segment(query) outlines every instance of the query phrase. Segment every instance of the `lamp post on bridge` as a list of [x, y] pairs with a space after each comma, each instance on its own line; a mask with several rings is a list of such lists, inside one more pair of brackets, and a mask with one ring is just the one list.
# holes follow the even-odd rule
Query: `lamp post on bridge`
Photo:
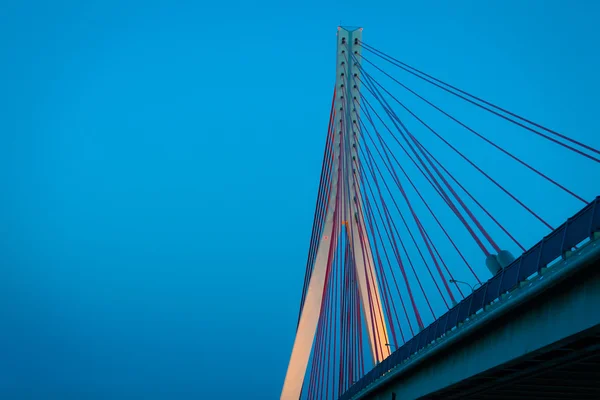
[[480, 282], [474, 283], [476, 284], [472, 285], [467, 282], [459, 280], [451, 279], [448, 282], [457, 284], [459, 283], [467, 285], [471, 289], [471, 293], [473, 293], [476, 287], [481, 284]]

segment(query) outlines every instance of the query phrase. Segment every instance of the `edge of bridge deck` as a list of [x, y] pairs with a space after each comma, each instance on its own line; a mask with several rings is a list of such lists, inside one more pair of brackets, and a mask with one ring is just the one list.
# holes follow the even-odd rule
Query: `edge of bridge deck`
[[[595, 237], [595, 233], [600, 231], [600, 195], [509, 265], [408, 341], [348, 389], [339, 399], [344, 400], [357, 399], [379, 388], [407, 370], [416, 366], [427, 358], [460, 339], [466, 331], [471, 331], [515, 307], [532, 297], [563, 280], [587, 264], [590, 258], [600, 258], [600, 238]], [[541, 278], [527, 285], [526, 290], [516, 291], [521, 285], [536, 276]], [[579, 245], [584, 246], [574, 252], [571, 250]], [[546, 270], [551, 271], [547, 279], [542, 280], [546, 275]]]

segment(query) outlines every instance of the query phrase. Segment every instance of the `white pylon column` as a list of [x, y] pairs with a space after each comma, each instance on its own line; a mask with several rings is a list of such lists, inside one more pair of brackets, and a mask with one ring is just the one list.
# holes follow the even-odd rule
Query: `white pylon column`
[[[360, 70], [357, 64], [360, 60], [361, 52], [362, 28], [350, 31], [341, 29], [339, 35], [343, 38], [338, 40], [338, 76], [342, 78], [340, 84], [346, 88], [344, 96], [346, 117], [345, 130], [348, 146], [347, 150], [351, 155], [347, 157], [348, 163], [346, 176], [349, 181], [348, 186], [350, 188], [352, 216], [347, 233], [352, 246], [364, 318], [366, 325], [374, 364], [378, 364], [390, 355], [390, 351], [387, 332], [379, 289], [376, 276], [374, 261], [364, 219], [364, 205], [360, 191], [359, 164], [352, 159], [359, 160], [360, 132], [359, 120], [360, 116]], [[342, 43], [347, 34], [346, 44]]]
[[[290, 360], [281, 395], [281, 400], [296, 400], [300, 397], [320, 314], [331, 244], [333, 239], [334, 217], [339, 182], [349, 193], [350, 202], [346, 206], [350, 217], [346, 227], [346, 232], [353, 251], [353, 257], [362, 305], [363, 316], [367, 330], [374, 363], [378, 363], [390, 355], [387, 332], [375, 270], [375, 266], [367, 233], [362, 209], [363, 203], [359, 185], [359, 172], [352, 160], [353, 155], [358, 160], [358, 143], [360, 136], [358, 126], [360, 108], [359, 104], [360, 72], [355, 63], [354, 57], [360, 60], [361, 49], [359, 44], [362, 34], [362, 28], [351, 30], [339, 27], [337, 37], [336, 96], [334, 104], [334, 126], [333, 160], [329, 200], [324, 227], [318, 246], [317, 253], [300, 318]], [[346, 151], [344, 155], [340, 158], [340, 151]]]

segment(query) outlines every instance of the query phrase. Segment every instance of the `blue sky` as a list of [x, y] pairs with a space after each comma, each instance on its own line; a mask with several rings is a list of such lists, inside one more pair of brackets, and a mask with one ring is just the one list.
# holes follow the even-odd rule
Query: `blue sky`
[[[585, 142], [600, 147], [597, 124], [598, 58], [597, 2], [526, 1], [332, 2], [233, 2], [113, 1], [49, 2], [14, 1], [3, 5], [0, 14], [0, 307], [0, 397], [19, 399], [58, 398], [63, 399], [278, 398], [293, 341], [334, 78], [336, 25], [363, 25], [365, 41], [418, 67]], [[505, 125], [458, 107], [476, 125], [488, 127], [496, 135], [591, 199], [598, 194], [598, 167], [554, 150], [534, 151], [524, 132], [504, 136]], [[582, 206], [567, 199], [549, 197], [548, 193], [512, 172], [509, 179], [557, 225]], [[519, 221], [511, 223], [531, 245], [546, 232]], [[473, 143], [471, 151], [484, 155], [488, 150]], [[506, 220], [501, 201], [490, 200]]]

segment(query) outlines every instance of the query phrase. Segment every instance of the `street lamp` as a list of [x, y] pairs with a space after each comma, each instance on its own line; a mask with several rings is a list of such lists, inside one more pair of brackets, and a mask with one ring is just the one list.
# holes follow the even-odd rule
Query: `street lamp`
[[385, 343], [385, 346], [391, 347], [389, 348], [392, 349], [392, 347], [397, 347], [394, 345], [389, 343]]
[[482, 283], [478, 282], [473, 285], [469, 284], [468, 282], [452, 279], [450, 279], [449, 282], [452, 283], [458, 284], [459, 283], [467, 285], [471, 290], [471, 292], [474, 292], [475, 288]]

